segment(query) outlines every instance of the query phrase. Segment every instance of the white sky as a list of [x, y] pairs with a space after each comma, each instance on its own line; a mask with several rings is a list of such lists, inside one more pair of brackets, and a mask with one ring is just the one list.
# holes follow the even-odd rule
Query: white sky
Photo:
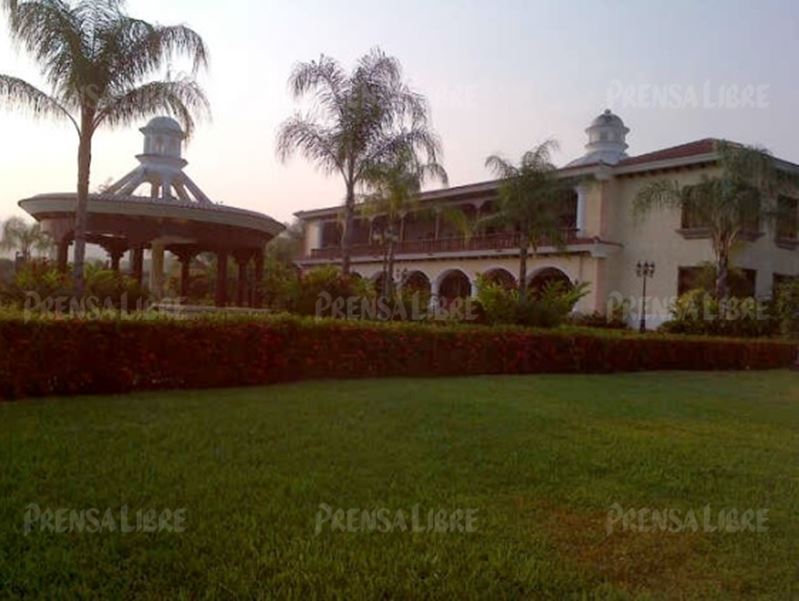
[[[202, 124], [185, 154], [190, 163], [186, 170], [213, 200], [261, 211], [285, 222], [297, 210], [339, 204], [344, 190], [338, 178], [319, 175], [299, 157], [284, 166], [274, 158], [275, 131], [295, 107], [285, 85], [294, 62], [316, 58], [322, 51], [348, 65], [375, 44], [402, 60], [408, 80], [431, 99], [433, 122], [444, 142], [444, 163], [453, 186], [488, 178], [482, 162], [489, 153], [500, 152], [514, 158], [538, 142], [554, 136], [562, 145], [556, 160], [562, 164], [582, 153], [587, 123], [609, 105], [630, 127], [630, 155], [710, 136], [763, 144], [781, 157], [799, 162], [796, 111], [799, 104], [796, 59], [799, 54], [799, 4], [791, 2], [696, 1], [535, 1], [309, 0], [229, 0], [223, 4], [209, 0], [129, 0], [130, 14], [161, 23], [185, 22], [203, 35], [211, 51], [211, 68], [202, 78], [212, 104], [213, 122]], [[0, 110], [0, 218], [21, 213], [15, 202], [32, 194], [75, 189], [77, 137], [67, 124], [31, 121], [28, 116]], [[101, 130], [95, 138], [92, 186], [120, 177], [136, 165], [134, 155], [141, 150], [142, 137], [135, 128], [128, 130]], [[7, 32], [0, 23], [0, 71], [40, 83], [36, 68], [9, 45]], [[718, 108], [718, 90], [747, 87], [759, 89], [758, 107]], [[667, 106], [645, 95], [669, 87], [679, 107]], [[619, 90], [627, 90], [627, 101], [618, 96]]]

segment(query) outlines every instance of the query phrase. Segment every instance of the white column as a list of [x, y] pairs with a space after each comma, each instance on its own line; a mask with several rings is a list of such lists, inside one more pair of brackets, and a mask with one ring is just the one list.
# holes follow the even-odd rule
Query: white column
[[151, 259], [149, 283], [150, 293], [159, 301], [163, 296], [164, 264], [164, 245], [160, 242], [154, 241], [151, 245]]
[[577, 199], [577, 204], [576, 227], [578, 236], [582, 236], [586, 234], [587, 193], [586, 187], [582, 185], [576, 187]]

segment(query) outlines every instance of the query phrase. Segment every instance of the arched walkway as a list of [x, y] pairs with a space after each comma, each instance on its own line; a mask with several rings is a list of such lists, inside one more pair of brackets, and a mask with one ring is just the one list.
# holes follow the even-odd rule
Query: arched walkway
[[528, 282], [528, 287], [531, 293], [535, 295], [540, 293], [548, 286], [558, 282], [562, 283], [567, 289], [573, 288], [573, 284], [568, 275], [559, 269], [554, 267], [547, 267], [537, 271], [530, 276]]
[[414, 271], [407, 274], [402, 285], [403, 292], [413, 293], [414, 292], [420, 292], [430, 294], [432, 289], [430, 281], [426, 274], [420, 271]]
[[512, 289], [517, 287], [516, 278], [507, 270], [503, 268], [493, 268], [486, 271], [483, 276], [487, 281], [501, 285], [506, 289]]
[[463, 272], [457, 269], [451, 269], [443, 273], [438, 277], [437, 284], [437, 293], [439, 301], [442, 306], [446, 306], [456, 299], [463, 299], [471, 297], [472, 293], [472, 285], [468, 276]]

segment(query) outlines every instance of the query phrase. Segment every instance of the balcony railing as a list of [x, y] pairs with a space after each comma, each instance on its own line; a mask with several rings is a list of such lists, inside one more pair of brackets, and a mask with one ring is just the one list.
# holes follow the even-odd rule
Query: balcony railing
[[[520, 245], [520, 235], [515, 233], [503, 233], [468, 238], [456, 237], [435, 239], [407, 240], [395, 243], [395, 251], [396, 255], [417, 254], [455, 253], [462, 252], [518, 249]], [[352, 256], [370, 256], [379, 257], [384, 254], [384, 246], [377, 244], [357, 244], [352, 246]], [[311, 250], [311, 259], [333, 259], [341, 256], [341, 250], [338, 245], [324, 248]], [[569, 233], [568, 244], [593, 241], [588, 239], [581, 239], [577, 237], [577, 231], [570, 229]]]

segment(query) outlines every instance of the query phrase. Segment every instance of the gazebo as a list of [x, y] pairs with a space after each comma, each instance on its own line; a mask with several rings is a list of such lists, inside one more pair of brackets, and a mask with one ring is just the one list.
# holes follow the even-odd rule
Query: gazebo
[[[157, 299], [163, 296], [164, 272], [164, 251], [170, 251], [181, 263], [181, 296], [188, 297], [191, 260], [202, 252], [212, 252], [217, 256], [216, 306], [227, 306], [228, 258], [233, 257], [238, 267], [238, 281], [235, 305], [261, 306], [260, 284], [264, 267], [263, 249], [266, 243], [284, 230], [284, 226], [270, 217], [258, 212], [231, 207], [212, 202], [183, 170], [188, 162], [181, 157], [185, 135], [178, 123], [169, 117], [156, 117], [140, 130], [144, 135], [144, 152], [137, 156], [139, 166], [102, 192], [90, 195], [88, 203], [87, 242], [97, 244], [108, 252], [112, 268], [119, 271], [121, 259], [126, 252], [130, 253], [131, 275], [142, 283], [145, 248], [151, 253], [150, 290]], [[57, 244], [59, 269], [67, 270], [69, 248], [74, 238], [76, 194], [43, 194], [19, 201], [19, 205], [39, 222]], [[140, 189], [147, 195], [138, 194]]]

